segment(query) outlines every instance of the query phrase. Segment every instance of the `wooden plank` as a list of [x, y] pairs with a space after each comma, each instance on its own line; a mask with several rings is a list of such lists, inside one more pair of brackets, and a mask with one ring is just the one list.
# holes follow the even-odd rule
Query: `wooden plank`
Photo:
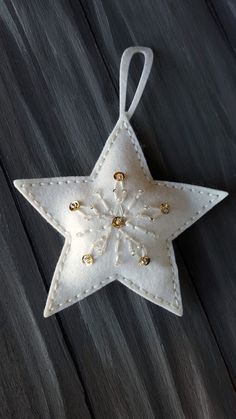
[[[186, 315], [180, 319], [143, 299], [118, 283], [112, 284], [56, 316], [83, 382], [93, 415], [97, 418], [198, 418], [234, 418], [236, 411], [235, 397], [228, 374], [204, 313], [182, 259], [178, 256]], [[73, 4], [73, 10], [66, 1], [57, 1], [44, 4], [36, 2], [29, 5], [25, 2], [8, 3], [2, 11], [1, 40], [2, 59], [0, 65], [1, 82], [0, 89], [2, 97], [0, 127], [4, 139], [0, 143], [0, 151], [4, 167], [10, 179], [17, 178], [83, 174], [87, 175], [91, 170], [117, 117], [118, 101], [113, 84], [106, 69], [112, 64], [118, 70], [120, 50], [114, 49], [115, 63], [101, 58], [79, 4]], [[36, 259], [45, 282], [49, 285], [62, 240], [16, 192], [12, 191], [16, 201]], [[160, 155], [155, 155], [157, 150], [154, 126], [156, 107], [149, 103], [148, 93], [154, 98], [153, 77], [141, 108], [144, 112], [136, 126], [149, 148], [146, 150], [153, 170], [161, 160]], [[119, 45], [124, 26], [121, 22], [114, 38]], [[29, 297], [36, 292], [32, 281]], [[43, 321], [55, 325], [55, 317]], [[42, 312], [42, 302], [37, 302], [38, 309]], [[174, 152], [169, 148], [169, 160]], [[15, 243], [15, 255], [20, 245]], [[118, 19], [114, 12], [113, 19]]]
[[[83, 2], [84, 8], [103, 58], [106, 63], [114, 84], [118, 86], [118, 72], [120, 55], [127, 46], [134, 44], [148, 45], [154, 49], [155, 55], [154, 67], [142, 102], [133, 118], [133, 122], [145, 147], [144, 151], [150, 166], [153, 176], [157, 178], [209, 186], [227, 190], [230, 194], [229, 198], [180, 237], [177, 241], [188, 270], [198, 292], [233, 380], [236, 375], [235, 353], [236, 349], [235, 327], [236, 309], [235, 302], [236, 294], [234, 253], [236, 245], [234, 186], [236, 152], [235, 144], [236, 122], [234, 111], [236, 106], [235, 89], [236, 72], [235, 67], [235, 57], [226, 38], [222, 33], [210, 10], [204, 2], [191, 2], [182, 0], [175, 4], [171, 1], [147, 2], [143, 5], [136, 1], [131, 4], [122, 1], [118, 2], [100, 1]], [[138, 67], [134, 65], [130, 83], [132, 92], [137, 78]], [[227, 1], [221, 9], [232, 6]], [[232, 11], [231, 20], [231, 28], [234, 20]], [[186, 311], [186, 300], [183, 307]]]
[[0, 169], [0, 197], [1, 201], [0, 216], [1, 220], [0, 241], [0, 280], [1, 284], [0, 303], [1, 311], [0, 334], [0, 355], [1, 363], [0, 386], [0, 417], [5, 418], [76, 418], [91, 418], [84, 398], [83, 389], [79, 380], [78, 375], [65, 344], [62, 334], [55, 318], [50, 322], [46, 322], [42, 317], [42, 309], [46, 296], [45, 288], [18, 213], [3, 174]]
[[228, 0], [223, 1], [217, 0], [207, 0], [207, 4], [213, 17], [215, 20], [223, 37], [225, 38], [231, 49], [234, 55], [236, 51], [236, 5], [234, 1]]

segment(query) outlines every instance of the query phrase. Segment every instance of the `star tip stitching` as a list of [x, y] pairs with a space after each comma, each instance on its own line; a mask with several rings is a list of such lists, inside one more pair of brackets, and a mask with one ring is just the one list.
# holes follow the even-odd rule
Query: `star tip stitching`
[[217, 196], [218, 194], [217, 198], [216, 203], [219, 203], [225, 199], [229, 194], [229, 193], [225, 191], [221, 191], [221, 190], [217, 192]]
[[20, 188], [21, 180], [17, 179], [15, 180], [13, 180], [13, 184], [15, 187], [15, 188], [19, 189]]
[[183, 315], [183, 308], [181, 307], [176, 313], [177, 316], [182, 317]]
[[224, 199], [230, 194], [228, 192], [224, 191], [221, 192], [222, 199]]
[[173, 314], [177, 315], [178, 317], [182, 317], [183, 315], [183, 307], [182, 302], [180, 305], [176, 306], [174, 310], [173, 309]]
[[45, 308], [43, 313], [43, 317], [46, 318], [50, 317], [53, 313], [52, 313], [47, 309], [49, 308]]

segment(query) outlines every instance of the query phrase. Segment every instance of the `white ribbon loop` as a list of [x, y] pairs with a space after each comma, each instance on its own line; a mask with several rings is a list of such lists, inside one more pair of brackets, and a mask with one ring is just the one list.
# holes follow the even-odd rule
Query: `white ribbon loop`
[[[134, 113], [135, 110], [139, 102], [143, 92], [149, 76], [151, 69], [153, 61], [153, 53], [150, 48], [137, 46], [135, 47], [130, 47], [125, 50], [121, 58], [120, 69], [120, 116], [126, 113], [127, 118], [130, 119]], [[138, 53], [144, 54], [144, 64], [141, 76], [134, 96], [128, 111], [125, 111], [126, 104], [127, 86], [128, 77], [129, 69], [132, 57]]]

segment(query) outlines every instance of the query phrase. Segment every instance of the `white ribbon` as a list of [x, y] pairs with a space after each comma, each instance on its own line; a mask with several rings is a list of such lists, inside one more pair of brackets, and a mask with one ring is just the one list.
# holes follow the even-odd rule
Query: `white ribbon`
[[[130, 47], [125, 50], [121, 58], [120, 69], [120, 117], [125, 113], [127, 118], [130, 119], [132, 116], [139, 102], [143, 92], [150, 73], [153, 61], [153, 53], [150, 48], [137, 46], [135, 47]], [[144, 63], [142, 73], [134, 96], [128, 111], [125, 111], [126, 106], [127, 84], [130, 63], [133, 56], [138, 53], [144, 54]]]

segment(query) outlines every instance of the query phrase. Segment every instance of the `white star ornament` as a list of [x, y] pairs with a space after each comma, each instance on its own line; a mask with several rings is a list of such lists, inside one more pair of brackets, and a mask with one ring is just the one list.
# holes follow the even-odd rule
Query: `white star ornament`
[[[185, 184], [153, 180], [138, 141], [129, 121], [139, 101], [147, 81], [152, 66], [153, 54], [149, 48], [141, 47], [131, 47], [124, 51], [121, 61], [120, 76], [120, 117], [106, 143], [101, 155], [89, 177], [72, 177], [20, 180], [14, 181], [15, 186], [45, 219], [60, 233], [65, 237], [64, 247], [56, 267], [44, 312], [45, 318], [88, 296], [114, 280], [118, 280], [136, 293], [178, 315], [182, 316], [182, 306], [178, 274], [172, 243], [176, 237], [227, 196], [227, 192]], [[128, 111], [125, 111], [127, 80], [130, 62], [134, 53], [143, 53], [145, 61], [142, 74], [133, 100]]]

